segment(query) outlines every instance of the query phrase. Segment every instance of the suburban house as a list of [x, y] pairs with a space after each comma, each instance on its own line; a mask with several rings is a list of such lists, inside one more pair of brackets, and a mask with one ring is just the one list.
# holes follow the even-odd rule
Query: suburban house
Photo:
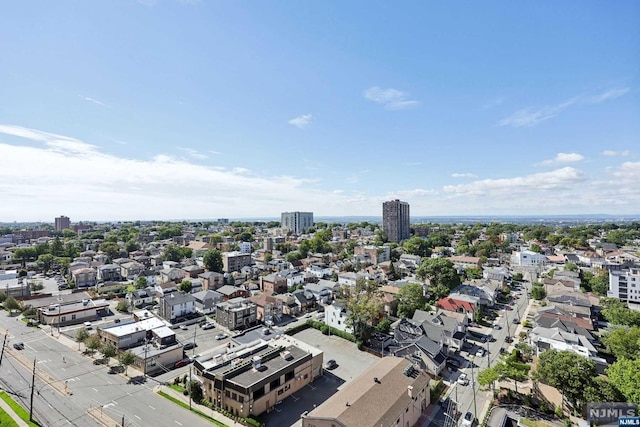
[[204, 397], [225, 410], [242, 417], [257, 415], [274, 409], [276, 404], [305, 387], [322, 374], [323, 352], [319, 349], [301, 342], [287, 335], [273, 338], [267, 342], [261, 340], [238, 349], [223, 349], [204, 361], [196, 359], [194, 366], [196, 374], [201, 378]]
[[306, 272], [311, 274], [319, 279], [323, 279], [330, 276], [332, 274], [332, 270], [328, 264], [317, 262], [315, 262], [308, 265], [305, 270]]
[[240, 297], [244, 298], [249, 296], [249, 292], [242, 288], [230, 285], [225, 285], [215, 290], [223, 296], [223, 300], [235, 299]]
[[121, 271], [121, 277], [131, 280], [133, 279], [145, 270], [145, 266], [137, 261], [130, 261], [120, 265]]
[[205, 268], [197, 265], [190, 265], [182, 268], [182, 269], [185, 273], [187, 277], [192, 279], [199, 278], [199, 275], [205, 273]]
[[480, 257], [462, 256], [452, 256], [448, 258], [455, 266], [463, 268], [473, 267], [482, 268], [482, 261]]
[[479, 309], [479, 298], [461, 294], [452, 294], [437, 301], [436, 306], [437, 308], [448, 312], [463, 313], [467, 316], [470, 321], [474, 320], [476, 310]]
[[345, 272], [338, 274], [338, 284], [344, 286], [353, 287], [357, 286], [356, 285], [358, 277], [357, 273], [351, 272]]
[[334, 301], [332, 304], [325, 306], [324, 319], [325, 324], [333, 328], [350, 333], [353, 333], [353, 327], [346, 325], [347, 315], [347, 311], [345, 303]]
[[246, 299], [256, 305], [256, 317], [258, 322], [261, 322], [267, 325], [271, 325], [279, 323], [282, 318], [283, 312], [283, 301], [280, 299], [266, 293], [262, 293], [248, 298]]
[[443, 351], [443, 347], [441, 343], [432, 340], [424, 334], [421, 327], [413, 324], [404, 318], [395, 329], [397, 345], [389, 349], [394, 356], [406, 358], [412, 363], [414, 367], [418, 367], [422, 370], [434, 376], [438, 377], [446, 365], [447, 358]]
[[203, 286], [203, 290], [216, 290], [224, 285], [224, 274], [212, 271], [208, 271], [200, 274], [197, 276], [202, 280]]
[[257, 308], [256, 304], [246, 300], [242, 297], [238, 297], [216, 304], [216, 322], [220, 325], [230, 330], [241, 330], [246, 329], [257, 324]]
[[[466, 325], [460, 322], [456, 317], [456, 313], [436, 312], [436, 313], [420, 310], [416, 310], [412, 319], [412, 323], [421, 325], [425, 335], [435, 342], [441, 343], [446, 346], [449, 353], [457, 351], [461, 349], [466, 336]], [[462, 318], [467, 318], [463, 314]]]
[[158, 315], [162, 318], [172, 323], [179, 321], [183, 318], [196, 313], [195, 306], [195, 298], [190, 294], [184, 294], [177, 292], [175, 292], [160, 299], [158, 309]]
[[482, 273], [484, 279], [496, 280], [502, 283], [504, 283], [507, 279], [511, 277], [508, 267], [495, 267], [493, 268], [485, 268]]
[[284, 294], [278, 294], [273, 297], [282, 300], [282, 309], [283, 315], [297, 316], [301, 312], [300, 304], [299, 300], [295, 297], [294, 297], [292, 293], [288, 293]]
[[389, 356], [381, 359], [373, 366], [346, 384], [320, 405], [308, 412], [302, 414], [302, 427], [363, 426], [414, 426], [425, 411], [430, 401], [430, 393], [429, 384], [431, 377], [425, 373], [417, 370], [404, 358]]
[[177, 292], [177, 284], [174, 282], [162, 282], [164, 283], [160, 283], [156, 284], [154, 288], [156, 292], [156, 297], [158, 300], [174, 292]]
[[285, 269], [276, 273], [276, 275], [285, 279], [286, 279], [287, 287], [289, 288], [304, 283], [305, 279], [305, 274], [297, 270], [293, 269]]
[[271, 274], [260, 277], [260, 289], [265, 293], [270, 295], [275, 294], [287, 293], [287, 279], [283, 277], [279, 276], [275, 274]]
[[304, 289], [312, 293], [317, 301], [321, 303], [326, 304], [331, 301], [334, 290], [339, 286], [337, 282], [322, 279], [315, 283], [309, 283], [305, 284]]
[[80, 268], [75, 270], [71, 273], [73, 280], [78, 288], [83, 288], [92, 287], [96, 285], [96, 271], [92, 268]]
[[204, 290], [192, 294], [195, 300], [195, 308], [197, 312], [204, 314], [210, 314], [215, 312], [216, 304], [223, 301], [223, 295], [215, 291], [211, 290]]
[[125, 297], [130, 307], [141, 307], [152, 303], [156, 293], [150, 292], [146, 289], [139, 289], [134, 291], [127, 293]]
[[315, 308], [316, 304], [315, 298], [311, 292], [304, 290], [295, 290], [292, 294], [298, 307], [298, 312], [305, 312], [311, 309]]
[[465, 295], [470, 297], [477, 298], [479, 306], [484, 306], [491, 307], [495, 304], [496, 300], [496, 293], [487, 288], [483, 287], [478, 287], [467, 284], [461, 284], [452, 290], [451, 294], [449, 296], [458, 298], [458, 295]]
[[167, 268], [169, 269], [164, 269], [160, 271], [160, 282], [163, 283], [173, 282], [178, 283], [184, 279], [186, 274], [185, 271], [179, 268]]

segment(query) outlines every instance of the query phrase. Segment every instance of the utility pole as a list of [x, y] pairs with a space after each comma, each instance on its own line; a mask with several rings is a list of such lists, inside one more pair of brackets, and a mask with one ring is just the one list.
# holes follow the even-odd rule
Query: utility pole
[[145, 348], [144, 346], [145, 351], [144, 360], [143, 375], [146, 379], [147, 365], [147, 360], [148, 344], [148, 340], [145, 339]]
[[474, 416], [476, 417], [478, 416], [477, 411], [476, 400], [475, 383], [474, 372], [473, 367], [474, 369], [475, 355], [472, 359], [471, 364], [472, 388], [473, 401], [474, 409]]
[[1, 366], [3, 358], [6, 342], [8, 334], [5, 334], [3, 342], [2, 347], [0, 354], [0, 366]]
[[194, 337], [193, 344], [194, 342], [193, 352], [192, 356], [195, 357], [196, 347], [196, 337], [198, 326], [196, 323], [194, 326]]
[[125, 425], [125, 417], [126, 416], [122, 415], [121, 424], [122, 427], [126, 426]]
[[187, 387], [189, 394], [189, 406], [190, 412], [192, 409], [192, 395], [191, 390], [192, 372], [192, 367], [190, 364], [189, 371], [189, 382], [187, 386]]
[[31, 392], [30, 399], [30, 404], [29, 419], [32, 423], [34, 421], [33, 418], [33, 403], [35, 387], [35, 374], [36, 364], [36, 360], [34, 357], [32, 376]]

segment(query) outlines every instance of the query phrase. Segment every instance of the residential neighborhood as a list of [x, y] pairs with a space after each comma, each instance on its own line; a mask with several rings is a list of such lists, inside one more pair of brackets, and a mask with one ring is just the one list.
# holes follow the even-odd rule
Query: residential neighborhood
[[[263, 223], [224, 222], [194, 223], [83, 223], [81, 234], [63, 221], [21, 229], [1, 228], [0, 296], [4, 305], [5, 362], [26, 370], [35, 359], [35, 376], [58, 397], [66, 396], [81, 418], [102, 425], [115, 425], [124, 416], [133, 425], [146, 425], [152, 421], [120, 398], [101, 402], [98, 385], [112, 384], [108, 392], [135, 386], [138, 398], [183, 402], [190, 410], [174, 406], [175, 421], [182, 424], [180, 412], [196, 414], [195, 425], [242, 425], [455, 426], [465, 423], [502, 426], [509, 419], [525, 418], [509, 408], [517, 404], [551, 425], [589, 424], [588, 405], [609, 402], [638, 403], [636, 375], [639, 351], [633, 338], [638, 336], [640, 314], [636, 302], [640, 296], [640, 228], [637, 224], [584, 224], [567, 229], [551, 225], [485, 224], [411, 224], [405, 203], [396, 201], [383, 209], [383, 223], [314, 223], [304, 211], [305, 222], [291, 222], [297, 213], [286, 212], [286, 221]], [[47, 416], [41, 390], [31, 408], [45, 426], [54, 421]], [[91, 404], [82, 400], [87, 392], [82, 372], [93, 372], [96, 394]], [[12, 376], [1, 380], [3, 388], [19, 392]], [[64, 373], [71, 362], [78, 373], [70, 379]]]

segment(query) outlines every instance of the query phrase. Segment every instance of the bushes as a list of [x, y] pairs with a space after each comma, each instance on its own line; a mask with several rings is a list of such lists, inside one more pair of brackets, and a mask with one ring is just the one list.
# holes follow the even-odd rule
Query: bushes
[[300, 326], [287, 330], [286, 333], [288, 335], [292, 335], [301, 330], [306, 329], [310, 327], [321, 331], [325, 335], [334, 335], [352, 342], [356, 342], [356, 337], [350, 333], [346, 332], [330, 327], [323, 322], [316, 321], [312, 319], [308, 319], [306, 323]]

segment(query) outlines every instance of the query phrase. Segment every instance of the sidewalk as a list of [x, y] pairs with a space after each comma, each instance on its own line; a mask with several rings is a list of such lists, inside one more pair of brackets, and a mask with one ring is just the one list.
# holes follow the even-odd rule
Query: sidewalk
[[[192, 408], [198, 410], [206, 415], [211, 417], [227, 426], [236, 426], [240, 424], [237, 422], [210, 408], [209, 407], [192, 402]], [[183, 402], [188, 405], [189, 403], [189, 396], [186, 396], [168, 386], [159, 385], [154, 388], [154, 392], [162, 391], [168, 395]]]
[[2, 399], [0, 399], [0, 408], [10, 416], [19, 427], [29, 427], [27, 423], [19, 417], [17, 413]]

